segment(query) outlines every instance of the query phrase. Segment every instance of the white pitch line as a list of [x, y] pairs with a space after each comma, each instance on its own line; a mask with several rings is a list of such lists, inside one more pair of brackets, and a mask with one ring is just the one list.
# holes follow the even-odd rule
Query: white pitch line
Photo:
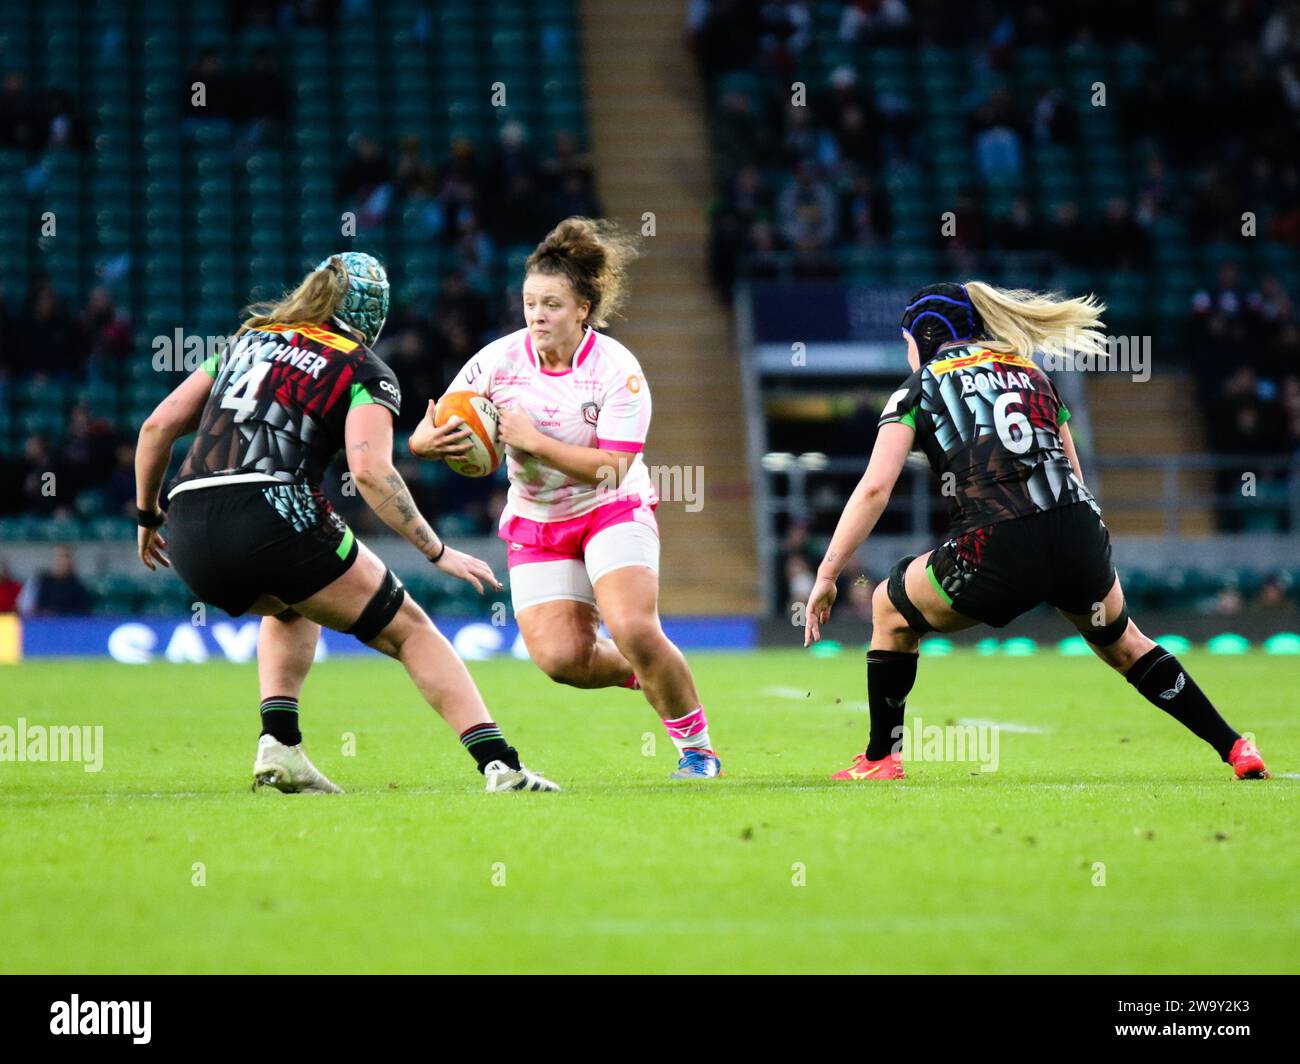
[[1050, 729], [1028, 725], [973, 718], [959, 718], [958, 723], [962, 725], [972, 725], [990, 727], [995, 727], [1002, 731], [1010, 733], [1039, 734], [1050, 734]]
[[762, 689], [760, 693], [765, 696], [789, 699], [807, 699], [809, 695], [809, 689], [784, 686], [770, 686]]

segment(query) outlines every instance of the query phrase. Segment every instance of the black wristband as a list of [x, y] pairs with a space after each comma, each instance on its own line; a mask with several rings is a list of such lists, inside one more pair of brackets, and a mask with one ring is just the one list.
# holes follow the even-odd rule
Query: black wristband
[[137, 504], [135, 508], [136, 516], [136, 523], [141, 527], [149, 529], [155, 529], [161, 527], [165, 522], [166, 518], [165, 514], [160, 510], [148, 511], [139, 508]]
[[441, 558], [445, 552], [447, 547], [446, 541], [443, 541], [441, 548], [436, 557], [429, 559], [431, 563], [436, 564]]

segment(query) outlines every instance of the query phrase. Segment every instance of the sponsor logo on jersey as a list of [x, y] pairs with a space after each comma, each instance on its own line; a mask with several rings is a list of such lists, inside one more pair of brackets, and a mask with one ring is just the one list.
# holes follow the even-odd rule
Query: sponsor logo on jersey
[[323, 345], [342, 352], [350, 352], [358, 348], [359, 344], [320, 326], [308, 323], [284, 324], [272, 323], [258, 328], [259, 332], [298, 334]]
[[1034, 363], [1032, 359], [1012, 353], [991, 351], [983, 349], [975, 352], [931, 363], [929, 367], [934, 375], [939, 376], [953, 371], [971, 366], [994, 362], [1026, 368], [1034, 368]]
[[638, 393], [641, 388], [641, 377], [636, 374], [631, 374], [626, 381], [626, 386], [628, 390], [634, 394]]

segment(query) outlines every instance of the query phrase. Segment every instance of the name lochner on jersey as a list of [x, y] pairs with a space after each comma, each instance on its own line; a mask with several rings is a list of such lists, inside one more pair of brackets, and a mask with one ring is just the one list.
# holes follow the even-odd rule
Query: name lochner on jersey
[[134, 1044], [148, 1044], [151, 1039], [151, 1001], [82, 1001], [78, 994], [72, 994], [69, 1001], [57, 1000], [51, 1004], [50, 1032], [54, 1035], [130, 1035]]

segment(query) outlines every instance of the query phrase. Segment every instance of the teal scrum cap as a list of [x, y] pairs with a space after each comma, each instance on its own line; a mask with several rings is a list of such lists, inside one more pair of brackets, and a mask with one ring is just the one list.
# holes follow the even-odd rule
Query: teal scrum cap
[[367, 346], [374, 344], [383, 327], [389, 310], [390, 288], [385, 268], [376, 258], [366, 253], [349, 251], [328, 257], [317, 266], [317, 270], [326, 269], [334, 258], [341, 262], [347, 277], [347, 289], [343, 299], [336, 311], [336, 317], [361, 334]]

